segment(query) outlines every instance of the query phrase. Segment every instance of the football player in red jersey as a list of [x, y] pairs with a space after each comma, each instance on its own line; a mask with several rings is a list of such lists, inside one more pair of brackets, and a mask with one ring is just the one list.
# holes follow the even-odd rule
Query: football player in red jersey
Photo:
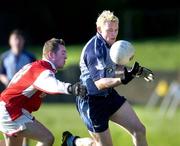
[[38, 110], [40, 106], [42, 101], [42, 97], [46, 94], [70, 94], [78, 96], [83, 96], [86, 94], [86, 90], [84, 86], [78, 83], [73, 84], [62, 82], [55, 78], [55, 74], [59, 68], [63, 67], [67, 58], [65, 45], [62, 39], [53, 38], [44, 43], [42, 59], [26, 65], [18, 72], [15, 75], [6, 89], [1, 93], [0, 98], [0, 131], [4, 133], [5, 141], [7, 146], [18, 146], [22, 145], [23, 137], [36, 140], [38, 141], [37, 146], [50, 146], [53, 144], [54, 140], [53, 134], [41, 123], [31, 115], [31, 113]]

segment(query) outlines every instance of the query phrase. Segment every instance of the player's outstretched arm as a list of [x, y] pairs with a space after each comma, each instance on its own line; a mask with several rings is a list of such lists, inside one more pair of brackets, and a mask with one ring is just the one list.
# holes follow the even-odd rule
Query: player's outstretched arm
[[84, 96], [86, 94], [86, 90], [85, 86], [84, 86], [79, 83], [71, 84], [72, 83], [67, 83], [60, 81], [55, 77], [54, 73], [49, 70], [45, 70], [47, 71], [42, 72], [38, 77], [33, 84], [33, 87], [44, 92], [48, 94], [71, 94], [77, 96]]
[[106, 89], [108, 88], [115, 87], [119, 85], [123, 84], [125, 85], [131, 81], [134, 77], [131, 71], [128, 71], [126, 67], [124, 67], [123, 76], [118, 78], [117, 77], [115, 78], [102, 78], [96, 81], [95, 82], [96, 87], [100, 90]]

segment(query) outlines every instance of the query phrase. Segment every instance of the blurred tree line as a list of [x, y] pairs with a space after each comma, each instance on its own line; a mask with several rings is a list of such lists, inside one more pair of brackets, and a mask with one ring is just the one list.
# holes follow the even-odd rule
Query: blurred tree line
[[77, 44], [86, 42], [96, 31], [95, 24], [97, 18], [99, 13], [103, 11], [108, 9], [112, 11], [119, 17], [120, 21], [120, 29], [119, 38], [128, 39], [143, 39], [157, 37], [178, 36], [180, 33], [180, 10], [177, 2], [173, 0], [169, 1], [157, 0], [146, 1], [140, 0], [66, 0], [52, 1], [18, 0], [1, 0], [0, 9], [0, 45], [7, 45], [8, 36], [10, 31], [15, 28], [19, 28], [23, 29], [26, 33], [30, 44], [41, 45], [48, 39], [52, 37], [61, 37], [65, 39], [67, 44]]
[[[8, 39], [10, 31], [16, 28], [19, 28], [25, 31], [25, 32], [29, 45], [43, 45], [46, 40], [54, 37], [63, 38], [67, 44], [75, 44], [84, 43], [89, 40], [90, 37], [96, 33], [96, 27], [95, 23], [98, 16], [103, 10], [110, 10], [114, 12], [116, 16], [118, 16], [120, 21], [119, 38], [128, 39], [145, 39], [159, 37], [163, 37], [180, 36], [180, 11], [179, 6], [177, 2], [173, 0], [169, 1], [157, 0], [113, 0], [61, 0], [57, 1], [51, 0], [52, 1], [30, 0], [1, 0], [0, 5], [0, 46], [8, 45]], [[60, 72], [58, 76], [65, 81], [76, 82], [79, 78], [79, 67], [74, 66]], [[68, 98], [64, 95], [60, 95], [61, 97], [60, 99], [58, 95], [53, 98], [48, 98], [44, 100], [50, 102], [65, 101], [63, 102], [71, 101], [75, 101], [74, 97]], [[76, 72], [76, 74], [72, 74], [72, 72]]]

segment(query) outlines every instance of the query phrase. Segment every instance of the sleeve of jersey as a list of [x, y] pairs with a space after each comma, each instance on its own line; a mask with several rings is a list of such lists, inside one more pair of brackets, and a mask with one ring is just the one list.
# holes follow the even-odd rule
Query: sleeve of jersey
[[67, 89], [70, 84], [71, 83], [66, 83], [62, 82], [57, 79], [56, 78], [53, 72], [49, 70], [46, 70], [41, 73], [40, 74], [37, 78], [33, 84], [33, 86], [37, 89], [42, 91], [48, 94], [69, 94], [67, 90]]
[[97, 52], [92, 52], [94, 53], [87, 53], [85, 58], [84, 58], [89, 71], [91, 76], [94, 81], [96, 81], [100, 79], [105, 77], [105, 68], [106, 66], [104, 62], [104, 58], [101, 56], [100, 58], [97, 54]]

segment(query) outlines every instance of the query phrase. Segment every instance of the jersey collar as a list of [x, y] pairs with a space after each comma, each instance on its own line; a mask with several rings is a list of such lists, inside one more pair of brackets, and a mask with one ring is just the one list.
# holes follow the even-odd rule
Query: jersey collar
[[97, 36], [103, 43], [107, 48], [110, 48], [111, 47], [102, 36], [101, 34], [97, 32], [96, 36], [97, 34]]
[[54, 64], [49, 60], [45, 58], [43, 58], [43, 60], [49, 63], [50, 63], [51, 67], [52, 65], [53, 71], [54, 69], [56, 73], [57, 70]]

